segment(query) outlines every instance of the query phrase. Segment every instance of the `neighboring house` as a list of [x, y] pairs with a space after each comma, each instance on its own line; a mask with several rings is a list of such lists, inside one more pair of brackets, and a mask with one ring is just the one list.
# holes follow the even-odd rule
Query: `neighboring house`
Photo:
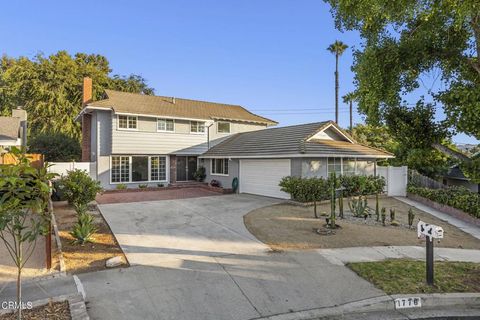
[[[459, 165], [455, 165], [449, 169], [448, 173], [443, 176], [443, 184], [450, 186], [461, 186], [466, 188], [474, 192], [480, 192], [480, 184], [472, 183], [463, 173]], [[474, 155], [473, 154], [472, 159], [480, 158], [480, 153], [478, 153]]]
[[233, 179], [238, 178], [239, 182], [239, 192], [249, 193], [288, 199], [289, 195], [281, 191], [278, 185], [282, 177], [288, 176], [309, 177], [322, 177], [327, 178], [333, 171], [338, 175], [360, 174], [367, 175], [376, 175], [376, 163], [378, 159], [394, 158], [393, 154], [358, 144], [334, 122], [330, 121], [275, 128], [270, 128], [264, 130], [237, 134], [216, 145], [200, 156], [201, 164], [207, 168], [207, 181], [217, 180], [228, 189], [232, 184]]
[[192, 180], [198, 165], [198, 157], [214, 145], [233, 134], [263, 129], [278, 123], [252, 113], [240, 106], [168, 97], [144, 95], [105, 90], [105, 100], [92, 101], [92, 79], [84, 78], [83, 108], [76, 120], [82, 120], [82, 161], [93, 162], [96, 169], [94, 174], [105, 189], [113, 189], [119, 184], [127, 184], [133, 187], [143, 184], [154, 186]]
[[20, 107], [16, 109], [12, 109], [12, 117], [0, 117], [0, 149], [7, 150], [12, 146], [21, 147], [26, 146], [27, 128], [27, 112]]

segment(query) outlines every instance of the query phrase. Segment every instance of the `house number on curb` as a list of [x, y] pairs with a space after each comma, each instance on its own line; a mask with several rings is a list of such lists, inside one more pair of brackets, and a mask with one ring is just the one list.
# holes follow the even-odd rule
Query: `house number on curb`
[[407, 297], [403, 298], [396, 298], [394, 301], [395, 305], [395, 309], [413, 308], [417, 307], [421, 307], [421, 298], [419, 297]]
[[426, 281], [428, 285], [434, 285], [434, 260], [433, 243], [433, 239], [439, 239], [443, 238], [444, 233], [443, 228], [434, 225], [428, 224], [420, 220], [417, 225], [417, 232], [418, 238], [426, 238]]

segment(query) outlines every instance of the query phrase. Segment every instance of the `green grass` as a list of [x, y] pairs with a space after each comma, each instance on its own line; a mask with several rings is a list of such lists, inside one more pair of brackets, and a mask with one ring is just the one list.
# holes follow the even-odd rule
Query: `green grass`
[[434, 286], [427, 286], [425, 279], [425, 262], [401, 259], [387, 260], [376, 262], [351, 263], [346, 265], [360, 276], [374, 284], [378, 288], [384, 291], [388, 294], [431, 293], [464, 292], [480, 292], [480, 264], [476, 263], [462, 262], [440, 262], [436, 261], [434, 266], [435, 278]]

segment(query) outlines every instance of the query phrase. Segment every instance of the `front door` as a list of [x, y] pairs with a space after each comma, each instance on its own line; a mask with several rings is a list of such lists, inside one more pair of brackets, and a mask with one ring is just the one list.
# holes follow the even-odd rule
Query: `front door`
[[178, 156], [176, 157], [177, 167], [176, 169], [177, 173], [177, 181], [184, 181], [195, 180], [193, 176], [195, 172], [197, 169], [197, 157], [191, 156]]

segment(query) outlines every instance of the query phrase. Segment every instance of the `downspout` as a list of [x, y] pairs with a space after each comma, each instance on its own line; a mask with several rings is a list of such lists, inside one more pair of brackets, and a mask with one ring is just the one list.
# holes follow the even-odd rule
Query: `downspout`
[[100, 132], [99, 127], [100, 122], [98, 119], [98, 112], [97, 114], [96, 112], [95, 117], [97, 123], [96, 128], [96, 151], [96, 180], [99, 181], [99, 162], [100, 144], [100, 140], [99, 136]]

